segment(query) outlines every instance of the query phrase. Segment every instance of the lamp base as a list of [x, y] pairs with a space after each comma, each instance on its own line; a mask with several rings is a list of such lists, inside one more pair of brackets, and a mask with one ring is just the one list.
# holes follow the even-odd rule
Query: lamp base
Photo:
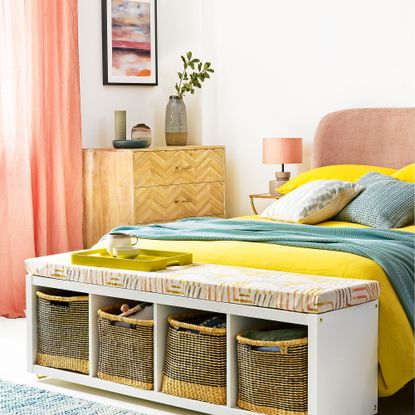
[[275, 174], [276, 180], [270, 180], [269, 183], [269, 193], [272, 195], [277, 194], [277, 188], [278, 188], [287, 182], [290, 178], [290, 172], [276, 172]]

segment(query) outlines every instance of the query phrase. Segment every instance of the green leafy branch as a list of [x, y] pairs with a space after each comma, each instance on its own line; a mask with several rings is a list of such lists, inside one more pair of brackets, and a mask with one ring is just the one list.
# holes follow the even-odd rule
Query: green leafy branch
[[192, 53], [190, 50], [185, 56], [181, 56], [183, 63], [183, 72], [178, 72], [179, 82], [175, 84], [175, 88], [179, 97], [183, 97], [187, 92], [194, 94], [196, 88], [201, 88], [202, 84], [205, 80], [210, 78], [210, 74], [214, 72], [210, 62], [203, 63], [200, 59], [192, 57]]

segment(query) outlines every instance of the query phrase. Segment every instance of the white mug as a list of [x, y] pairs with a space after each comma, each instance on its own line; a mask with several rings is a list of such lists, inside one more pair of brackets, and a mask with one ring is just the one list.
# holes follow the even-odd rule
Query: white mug
[[[113, 248], [130, 248], [137, 244], [138, 240], [138, 237], [119, 232], [110, 232], [104, 240], [104, 245], [107, 251], [111, 256], [115, 256], [113, 252]], [[135, 243], [132, 242], [132, 238], [135, 238]]]

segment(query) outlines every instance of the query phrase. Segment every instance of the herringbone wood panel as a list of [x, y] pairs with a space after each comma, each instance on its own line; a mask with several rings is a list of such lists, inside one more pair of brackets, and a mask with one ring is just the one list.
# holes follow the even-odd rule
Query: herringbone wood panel
[[142, 223], [161, 222], [186, 217], [223, 215], [224, 211], [224, 184], [219, 182], [213, 183], [189, 184], [174, 185], [159, 187], [144, 187], [135, 189], [135, 223]]
[[174, 184], [209, 182], [219, 182], [224, 180], [225, 166], [224, 152], [223, 149], [202, 149], [200, 150], [162, 151], [148, 152], [136, 152], [134, 155], [134, 182], [136, 187], [164, 186]]

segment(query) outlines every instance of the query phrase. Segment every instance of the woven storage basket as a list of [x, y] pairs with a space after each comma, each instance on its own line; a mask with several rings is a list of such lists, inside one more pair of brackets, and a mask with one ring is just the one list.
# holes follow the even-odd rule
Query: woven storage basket
[[211, 328], [185, 322], [197, 318], [209, 317], [213, 313], [193, 312], [187, 312], [168, 317], [169, 326], [167, 340], [167, 348], [164, 366], [162, 388], [162, 392], [173, 395], [222, 405], [226, 404], [226, 328]]
[[37, 325], [38, 329], [37, 350], [37, 364], [44, 366], [69, 370], [87, 374], [89, 370], [88, 355], [88, 296], [75, 296], [65, 293], [66, 296], [62, 296], [47, 294], [43, 292], [37, 291]]
[[[142, 389], [153, 390], [153, 328], [154, 324], [153, 320], [138, 320], [126, 317], [121, 317], [113, 313], [119, 312], [121, 304], [103, 308], [98, 311], [99, 347], [98, 377], [102, 379], [124, 384]], [[128, 324], [128, 326], [118, 326], [113, 324], [118, 321]]]
[[[246, 410], [271, 415], [307, 415], [307, 366], [308, 338], [279, 341], [272, 341], [252, 340], [238, 333], [237, 338], [238, 373], [239, 384], [238, 389], [238, 406]], [[255, 346], [279, 347], [281, 352], [254, 350]]]

